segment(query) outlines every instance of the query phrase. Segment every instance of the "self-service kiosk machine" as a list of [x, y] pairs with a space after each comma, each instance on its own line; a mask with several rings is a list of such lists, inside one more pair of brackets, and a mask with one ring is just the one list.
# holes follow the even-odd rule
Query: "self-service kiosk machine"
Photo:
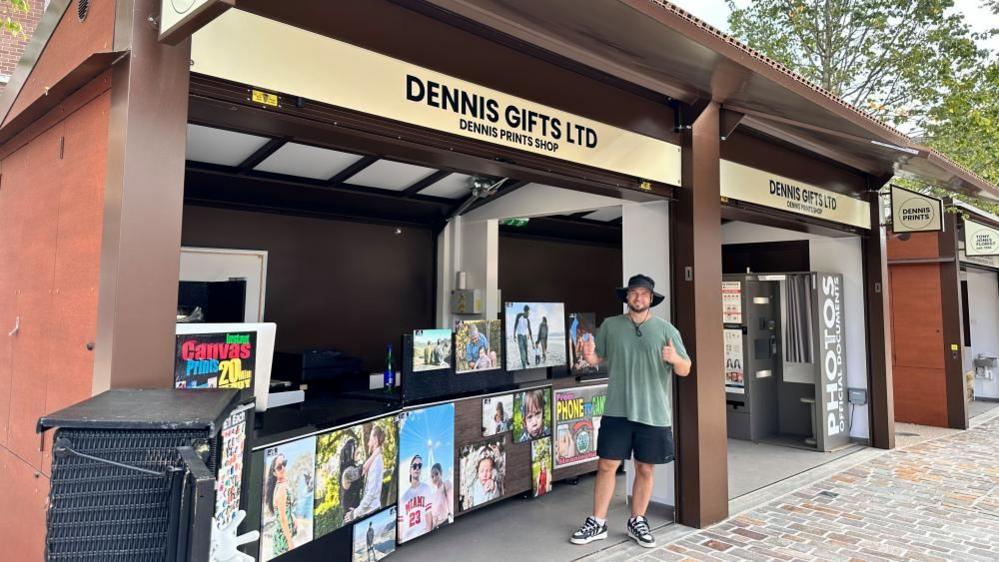
[[725, 370], [728, 434], [731, 438], [773, 442], [825, 451], [833, 450], [849, 443], [843, 307], [843, 277], [839, 274], [810, 272], [790, 274], [751, 274], [725, 275], [723, 283]]

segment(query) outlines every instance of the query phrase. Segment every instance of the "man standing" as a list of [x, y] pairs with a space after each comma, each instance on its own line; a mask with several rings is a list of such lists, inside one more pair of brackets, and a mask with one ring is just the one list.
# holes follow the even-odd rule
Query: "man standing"
[[569, 540], [577, 545], [607, 538], [606, 516], [614, 492], [616, 472], [622, 461], [634, 457], [636, 471], [633, 490], [632, 515], [627, 524], [627, 534], [643, 547], [655, 547], [655, 542], [645, 515], [652, 492], [654, 465], [671, 462], [674, 457], [671, 402], [672, 392], [672, 375], [688, 376], [692, 365], [677, 329], [670, 323], [652, 315], [651, 308], [665, 299], [654, 291], [654, 281], [646, 275], [634, 275], [626, 287], [617, 289], [617, 294], [628, 306], [628, 313], [606, 319], [600, 327], [595, 343], [589, 342], [583, 345], [584, 360], [591, 365], [606, 363], [609, 373], [608, 392], [597, 443], [598, 465], [595, 488], [593, 513]]
[[434, 490], [426, 483], [421, 481], [423, 463], [421, 455], [414, 455], [410, 462], [409, 487], [402, 496], [399, 515], [397, 517], [399, 525], [402, 529], [400, 533], [403, 542], [422, 535], [432, 530], [432, 519], [431, 514], [433, 507], [431, 499]]
[[375, 424], [371, 430], [368, 441], [368, 458], [363, 465], [362, 472], [365, 478], [363, 495], [358, 505], [355, 509], [352, 518], [356, 519], [366, 514], [375, 512], [381, 508], [381, 499], [384, 471], [384, 459], [382, 451], [385, 436], [383, 428]]
[[373, 527], [373, 522], [369, 521], [369, 526], [366, 535], [367, 553], [369, 561], [376, 561], [377, 559], [375, 553], [374, 545], [375, 533]]
[[529, 318], [530, 310], [529, 305], [524, 305], [523, 312], [517, 314], [515, 319], [514, 328], [520, 354], [521, 366], [525, 369], [529, 367], [528, 343], [533, 344], [533, 335]]

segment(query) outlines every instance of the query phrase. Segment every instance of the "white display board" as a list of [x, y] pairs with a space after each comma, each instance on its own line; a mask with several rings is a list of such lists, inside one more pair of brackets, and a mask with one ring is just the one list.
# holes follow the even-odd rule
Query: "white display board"
[[217, 248], [181, 247], [180, 281], [197, 281], [204, 282], [227, 281], [234, 279], [244, 279], [246, 283], [246, 304], [244, 322], [262, 322], [264, 318], [264, 310], [266, 290], [267, 260], [267, 251]]

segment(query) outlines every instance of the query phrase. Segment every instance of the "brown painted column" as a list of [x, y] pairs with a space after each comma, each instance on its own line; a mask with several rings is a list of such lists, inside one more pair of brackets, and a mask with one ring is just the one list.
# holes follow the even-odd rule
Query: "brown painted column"
[[869, 433], [871, 446], [886, 449], [895, 447], [893, 383], [892, 374], [890, 286], [887, 265], [887, 241], [886, 230], [882, 225], [881, 198], [876, 189], [868, 193], [872, 230], [870, 234], [862, 239], [865, 280], [865, 303], [867, 320], [869, 411]]
[[946, 398], [948, 427], [958, 429], [968, 429], [969, 423], [965, 390], [966, 386], [963, 369], [962, 314], [960, 291], [958, 243], [957, 238], [957, 215], [953, 213], [944, 213], [944, 230], [938, 234], [940, 258], [946, 260], [940, 263], [940, 278], [944, 349], [940, 351], [944, 354]]
[[685, 132], [682, 150], [682, 185], [674, 209], [673, 304], [677, 324], [693, 360], [693, 371], [687, 378], [678, 378], [676, 423], [677, 439], [677, 498], [678, 522], [699, 529], [728, 517], [727, 454], [727, 434], [723, 359], [724, 355], [721, 292], [721, 214], [719, 173], [720, 141], [719, 105], [713, 102], [708, 104]]
[[114, 48], [131, 51], [113, 69], [108, 155], [104, 197], [104, 212], [93, 392], [111, 388], [165, 387], [171, 385], [173, 344], [178, 284], [188, 97], [190, 40], [173, 47], [157, 44], [157, 30], [147, 19], [158, 12], [159, 0], [118, 0]]

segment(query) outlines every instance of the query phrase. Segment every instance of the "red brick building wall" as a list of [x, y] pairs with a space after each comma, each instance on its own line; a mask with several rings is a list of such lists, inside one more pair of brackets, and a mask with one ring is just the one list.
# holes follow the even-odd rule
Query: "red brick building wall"
[[25, 36], [18, 36], [6, 32], [0, 35], [0, 94], [5, 87], [8, 80], [12, 76], [23, 53], [28, 40], [35, 31], [46, 4], [46, 0], [27, 0], [32, 9], [27, 13], [14, 10], [5, 2], [1, 3], [0, 17], [5, 18], [9, 16], [15, 21], [21, 24]]

